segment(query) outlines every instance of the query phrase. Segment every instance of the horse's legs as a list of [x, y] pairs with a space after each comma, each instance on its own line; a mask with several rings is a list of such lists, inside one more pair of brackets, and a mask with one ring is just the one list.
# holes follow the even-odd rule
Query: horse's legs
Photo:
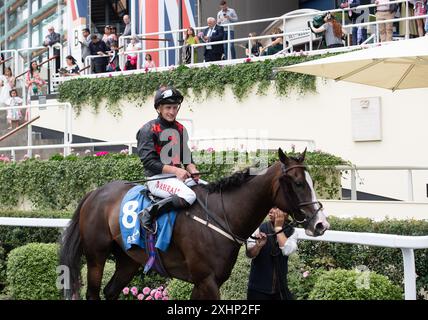
[[213, 275], [208, 276], [208, 277], [197, 283], [195, 285], [192, 292], [191, 297], [192, 300], [196, 299], [213, 300], [219, 300], [220, 298], [220, 294], [218, 285]]
[[141, 265], [127, 255], [122, 249], [115, 245], [114, 252], [116, 259], [116, 268], [115, 272], [113, 276], [103, 291], [104, 295], [107, 300], [114, 300], [118, 299], [119, 295], [122, 290], [132, 279], [137, 272], [140, 266]]
[[85, 245], [84, 250], [87, 262], [87, 286], [86, 299], [91, 300], [100, 300], [100, 291], [105, 263], [111, 251], [112, 242], [109, 241], [100, 237], [97, 242], [98, 243], [93, 242], [91, 243], [92, 247]]
[[100, 300], [100, 290], [103, 273], [104, 266], [107, 258], [107, 256], [100, 256], [96, 257], [87, 257], [87, 285], [86, 300]]

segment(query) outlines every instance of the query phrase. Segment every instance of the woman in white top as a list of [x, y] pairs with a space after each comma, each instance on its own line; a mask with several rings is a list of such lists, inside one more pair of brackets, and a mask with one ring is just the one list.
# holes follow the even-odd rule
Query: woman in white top
[[132, 70], [136, 69], [137, 65], [138, 54], [136, 53], [132, 53], [132, 51], [136, 51], [141, 50], [141, 46], [138, 42], [138, 38], [134, 36], [134, 37], [131, 38], [131, 42], [127, 45], [126, 49], [127, 55], [127, 61], [125, 65], [125, 70]]

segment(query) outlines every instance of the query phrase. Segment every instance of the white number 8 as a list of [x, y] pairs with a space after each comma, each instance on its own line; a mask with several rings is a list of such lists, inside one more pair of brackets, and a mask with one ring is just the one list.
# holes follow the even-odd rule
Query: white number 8
[[[122, 223], [125, 228], [129, 229], [134, 227], [136, 223], [137, 216], [138, 216], [136, 212], [135, 211], [138, 207], [138, 201], [129, 201], [124, 204], [124, 205], [122, 209], [124, 213], [123, 217], [122, 218]], [[129, 223], [128, 219], [129, 215], [131, 217], [131, 221]]]

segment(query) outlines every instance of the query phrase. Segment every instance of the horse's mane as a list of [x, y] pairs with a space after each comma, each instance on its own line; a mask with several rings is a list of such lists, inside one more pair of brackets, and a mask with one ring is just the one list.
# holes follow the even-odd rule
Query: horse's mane
[[203, 186], [209, 193], [224, 191], [235, 188], [239, 187], [246, 182], [252, 179], [256, 175], [250, 175], [250, 168], [246, 168], [246, 169], [236, 172], [229, 176]]

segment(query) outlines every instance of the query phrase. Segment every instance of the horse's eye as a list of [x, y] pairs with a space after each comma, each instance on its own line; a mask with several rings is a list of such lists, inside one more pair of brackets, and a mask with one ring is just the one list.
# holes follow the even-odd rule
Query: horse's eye
[[301, 182], [296, 182], [296, 186], [299, 188], [302, 188], [303, 187], [303, 183]]

